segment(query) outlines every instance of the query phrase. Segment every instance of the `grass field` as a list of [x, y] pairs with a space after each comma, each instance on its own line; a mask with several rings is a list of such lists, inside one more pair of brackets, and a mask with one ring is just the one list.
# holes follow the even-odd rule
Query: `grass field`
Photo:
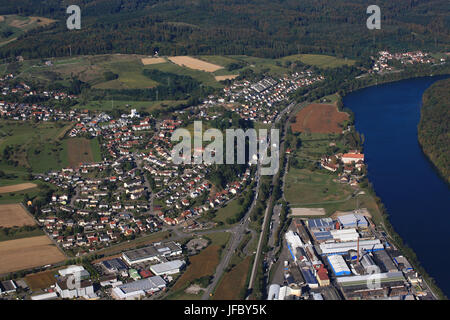
[[226, 206], [221, 208], [216, 212], [216, 216], [213, 220], [217, 222], [222, 222], [226, 225], [226, 220], [227, 218], [231, 218], [236, 215], [240, 208], [240, 207], [239, 203], [237, 199], [230, 201]]
[[64, 260], [66, 258], [50, 240], [47, 236], [42, 236], [34, 237], [0, 242], [0, 268], [0, 274], [12, 272], [31, 268], [48, 264], [56, 263]]
[[13, 148], [10, 160], [17, 162], [17, 166], [5, 163], [7, 161], [0, 161], [0, 170], [9, 173], [19, 174], [19, 180], [23, 181], [23, 175], [26, 174], [26, 168], [30, 168], [35, 172], [41, 173], [53, 169], [61, 168], [67, 165], [60, 156], [64, 146], [60, 142], [58, 138], [73, 124], [66, 123], [35, 123], [29, 122], [0, 120], [0, 152], [1, 154], [8, 145]]
[[224, 275], [217, 287], [213, 296], [213, 300], [236, 300], [243, 299], [242, 293], [245, 288], [247, 278], [251, 264], [252, 260], [252, 256], [248, 256], [241, 262]]
[[352, 188], [347, 185], [343, 185], [337, 182], [331, 181], [336, 177], [330, 174], [318, 172], [312, 172], [306, 169], [298, 169], [291, 167], [286, 178], [285, 195], [287, 200], [292, 207], [301, 207], [307, 204], [318, 204], [319, 208], [321, 203], [345, 200], [348, 196], [352, 194]]
[[315, 54], [300, 54], [296, 55], [293, 55], [282, 58], [279, 60], [286, 61], [294, 61], [299, 60], [305, 64], [315, 66], [321, 68], [334, 68], [339, 67], [345, 65], [353, 65], [356, 61], [349, 59], [345, 59], [337, 58], [332, 56]]
[[27, 225], [32, 226], [36, 224], [34, 220], [25, 210], [20, 204], [5, 204], [0, 206], [0, 227], [12, 227], [16, 226], [18, 227]]

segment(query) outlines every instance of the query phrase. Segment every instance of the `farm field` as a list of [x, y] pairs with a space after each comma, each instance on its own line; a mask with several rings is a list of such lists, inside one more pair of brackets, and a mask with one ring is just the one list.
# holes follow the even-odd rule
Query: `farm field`
[[192, 69], [197, 70], [208, 72], [214, 72], [218, 70], [223, 68], [222, 66], [213, 64], [208, 62], [191, 57], [187, 56], [173, 56], [168, 58], [170, 61], [180, 66], [184, 66]]
[[37, 187], [37, 185], [33, 183], [20, 183], [22, 184], [17, 184], [5, 186], [0, 186], [0, 194], [5, 193], [15, 192], [29, 189]]
[[[67, 148], [68, 162], [70, 166], [74, 168], [79, 166], [82, 162], [90, 162], [99, 161], [98, 156], [100, 146], [98, 144], [98, 139], [74, 138], [70, 138], [65, 141]], [[94, 150], [95, 147], [98, 150]]]
[[343, 112], [339, 112], [336, 105], [332, 104], [310, 104], [298, 112], [296, 116], [296, 122], [291, 125], [292, 131], [295, 132], [322, 133], [338, 133], [342, 132], [342, 127], [339, 125], [344, 121], [349, 119], [348, 113]]
[[34, 237], [0, 242], [0, 256], [2, 257], [0, 260], [0, 274], [2, 274], [31, 268], [43, 265], [56, 263], [64, 260], [65, 257], [46, 235]]
[[152, 57], [148, 58], [141, 58], [141, 61], [143, 65], [148, 65], [162, 63], [167, 62], [167, 60], [163, 58], [157, 58]]
[[8, 228], [16, 226], [18, 227], [27, 225], [32, 226], [36, 224], [34, 220], [25, 210], [20, 204], [4, 204], [0, 206], [0, 227], [6, 227]]
[[245, 286], [247, 281], [247, 278], [252, 260], [252, 256], [248, 256], [241, 262], [224, 275], [216, 289], [212, 300], [237, 300], [242, 299], [242, 290], [246, 290]]

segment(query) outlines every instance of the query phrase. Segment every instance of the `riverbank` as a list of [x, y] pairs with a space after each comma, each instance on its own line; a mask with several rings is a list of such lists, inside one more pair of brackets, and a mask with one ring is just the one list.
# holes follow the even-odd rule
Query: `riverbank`
[[422, 150], [443, 180], [444, 180], [450, 185], [450, 155], [449, 134], [448, 126], [450, 113], [450, 79], [442, 80], [435, 83], [424, 92], [420, 120], [418, 127], [418, 140]]
[[[419, 232], [409, 232], [409, 237], [405, 241], [396, 230], [399, 226], [403, 234], [405, 234], [405, 229], [409, 223], [416, 221], [420, 222], [423, 217], [416, 217], [412, 218], [405, 214], [402, 218], [400, 210], [406, 211], [411, 205], [411, 200], [407, 197], [403, 198], [396, 203], [396, 206], [392, 205], [392, 200], [394, 196], [388, 197], [379, 193], [382, 191], [378, 185], [386, 183], [380, 180], [388, 179], [387, 173], [394, 175], [400, 171], [404, 171], [409, 169], [410, 167], [394, 170], [390, 167], [396, 166], [392, 162], [388, 163], [383, 163], [381, 159], [379, 162], [374, 164], [379, 166], [376, 171], [378, 171], [378, 175], [373, 176], [374, 171], [368, 179], [371, 181], [370, 188], [373, 195], [377, 200], [378, 207], [382, 213], [382, 220], [380, 224], [386, 231], [389, 235], [394, 245], [399, 248], [410, 261], [413, 266], [421, 275], [427, 284], [433, 291], [438, 298], [445, 299], [446, 297], [444, 293], [434, 280], [425, 269], [424, 264], [420, 262], [418, 257], [415, 251], [410, 244], [413, 242], [417, 243], [419, 240], [414, 238], [421, 238], [424, 234], [429, 237], [433, 237], [431, 230], [422, 230], [423, 234]], [[374, 148], [373, 142], [381, 145], [390, 139], [396, 139], [400, 140], [405, 137], [399, 136], [395, 134], [391, 136], [385, 134], [382, 139], [373, 141], [372, 142], [371, 148], [377, 152], [374, 153], [373, 151], [369, 152], [365, 151], [367, 158], [368, 156], [369, 174], [372, 170], [371, 158], [377, 157], [377, 153], [382, 153], [383, 151], [379, 146]], [[361, 126], [359, 126], [358, 131], [364, 134], [366, 138], [372, 138], [369, 132], [373, 135], [377, 134], [372, 130], [377, 126], [370, 123], [371, 122], [383, 122], [382, 115], [378, 118], [373, 116], [373, 109], [371, 114], [366, 116], [371, 119], [362, 119], [366, 123]], [[397, 118], [392, 121], [393, 125], [402, 126], [402, 122], [398, 122], [399, 117], [405, 116], [403, 111], [407, 111], [406, 109], [397, 113], [391, 110], [394, 114], [393, 118]], [[363, 97], [359, 94], [364, 90], [360, 90], [358, 94], [360, 100], [360, 104], [370, 103], [370, 96]], [[376, 113], [390, 112], [389, 110], [379, 109], [380, 101], [372, 105]], [[392, 186], [388, 193], [390, 192], [395, 194], [401, 186], [396, 185], [396, 188]], [[401, 98], [397, 91], [392, 98], [397, 101]], [[355, 116], [356, 127], [361, 120], [361, 116]], [[393, 148], [385, 152], [387, 153], [392, 152], [402, 152]], [[381, 126], [388, 132], [389, 128], [384, 122]], [[389, 198], [388, 207], [384, 205], [385, 198]], [[404, 154], [403, 161], [410, 161], [408, 157]], [[395, 228], [391, 218], [397, 219]], [[376, 180], [376, 184], [377, 188], [372, 185], [372, 180]], [[370, 92], [374, 98], [376, 94], [380, 95], [382, 93], [374, 93]], [[367, 87], [365, 90], [376, 90], [373, 88]], [[410, 196], [410, 192], [405, 192], [405, 196]], [[392, 218], [388, 212], [396, 214]], [[408, 145], [411, 146], [412, 142], [408, 139]], [[345, 107], [349, 107], [346, 101], [345, 103], [344, 102]], [[414, 169], [409, 173], [413, 176]], [[413, 129], [415, 130], [417, 123], [416, 121]], [[416, 225], [414, 230], [420, 230]], [[424, 249], [422, 247], [421, 253], [422, 257]], [[346, 95], [343, 100], [348, 100]], [[410, 130], [407, 134], [412, 135]], [[414, 118], [409, 120], [414, 122]], [[430, 175], [429, 171], [425, 173]], [[427, 197], [426, 194], [421, 197]], [[386, 81], [385, 83], [392, 82], [390, 81]], [[354, 112], [354, 108], [350, 108]], [[416, 139], [415, 135], [412, 139]], [[389, 183], [393, 183], [392, 179]], [[420, 182], [416, 181], [416, 185]], [[400, 219], [408, 219], [403, 221]], [[417, 141], [414, 142], [417, 146]], [[387, 172], [383, 172], [384, 169]], [[406, 201], [403, 204], [402, 201]]]

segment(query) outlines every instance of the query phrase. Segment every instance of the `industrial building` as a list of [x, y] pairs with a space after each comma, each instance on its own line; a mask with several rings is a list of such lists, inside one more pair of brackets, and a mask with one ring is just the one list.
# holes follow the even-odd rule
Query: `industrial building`
[[319, 286], [318, 282], [312, 271], [308, 268], [301, 268], [300, 270], [307, 285], [311, 288], [318, 288]]
[[413, 269], [411, 265], [407, 259], [403, 256], [398, 256], [393, 259], [399, 269], [406, 273], [412, 271], [413, 271]]
[[180, 255], [182, 254], [182, 250], [181, 246], [176, 243], [172, 241], [165, 243], [159, 243], [146, 247], [125, 252], [122, 255], [123, 259], [130, 265], [132, 265], [143, 262], [154, 261], [160, 261], [162, 257], [167, 257]]
[[[342, 255], [346, 254], [351, 250], [358, 250], [358, 241], [348, 241], [350, 242], [327, 243], [323, 243], [319, 245], [320, 250], [323, 255], [330, 255], [337, 254]], [[379, 239], [373, 240], [359, 240], [359, 250], [362, 251], [364, 250], [368, 252], [371, 252], [379, 250], [384, 250], [384, 247]]]
[[346, 299], [377, 298], [384, 298], [393, 296], [406, 295], [408, 292], [404, 284], [406, 282], [402, 272], [390, 272], [388, 273], [384, 273], [376, 274], [377, 278], [372, 275], [350, 276], [337, 278], [337, 282], [341, 287], [344, 295]]
[[174, 260], [167, 262], [150, 266], [150, 270], [156, 275], [166, 275], [175, 274], [180, 272], [182, 267], [186, 264], [183, 260]]
[[281, 286], [277, 284], [273, 284], [269, 287], [269, 291], [268, 295], [267, 300], [290, 300], [297, 299], [301, 296], [302, 292], [300, 288], [292, 288], [288, 286], [285, 286], [281, 287]]
[[95, 296], [92, 282], [89, 280], [83, 280], [78, 283], [74, 283], [66, 278], [68, 277], [63, 277], [56, 282], [56, 286], [55, 288], [57, 292], [61, 298], [68, 298], [68, 299], [80, 297], [87, 297], [91, 298], [91, 297]]
[[358, 214], [353, 213], [349, 213], [349, 214], [339, 216], [338, 219], [338, 223], [345, 228], [367, 228], [369, 225], [367, 220], [365, 216]]
[[381, 268], [383, 272], [394, 272], [398, 271], [398, 269], [391, 258], [390, 257], [385, 250], [381, 250], [383, 251], [377, 251], [373, 252], [373, 256], [377, 263]]
[[334, 229], [335, 229], [335, 225], [332, 219], [330, 218], [318, 218], [314, 219], [308, 219], [306, 223], [307, 223], [307, 225], [310, 230], [327, 231]]
[[31, 296], [31, 300], [39, 300], [37, 301], [44, 300], [53, 300], [58, 298], [56, 292], [49, 292], [47, 293], [41, 294], [33, 296]]
[[333, 272], [336, 276], [342, 276], [348, 275], [352, 274], [346, 263], [344, 259], [341, 255], [332, 255], [327, 257], [329, 264], [332, 268]]
[[371, 284], [376, 285], [376, 281], [379, 280], [380, 285], [387, 284], [391, 284], [394, 282], [399, 282], [404, 283], [405, 279], [402, 272], [391, 272], [387, 273], [380, 273], [375, 276], [373, 275], [364, 275], [350, 276], [337, 278], [337, 283], [344, 287], [358, 287], [362, 286], [367, 288]]
[[[366, 254], [361, 257], [360, 262], [364, 269], [366, 273], [374, 273], [373, 270], [377, 270], [373, 268], [377, 268], [380, 269], [378, 267], [372, 258], [369, 254]], [[378, 271], [377, 273], [379, 273]]]
[[339, 242], [352, 241], [356, 241], [360, 236], [356, 229], [354, 228], [350, 228], [348, 229], [342, 229], [326, 231], [313, 231], [312, 233], [314, 237], [317, 242], [323, 242], [333, 240]]
[[105, 269], [107, 273], [113, 274], [122, 272], [127, 270], [128, 268], [126, 264], [120, 259], [118, 258], [113, 258], [115, 259], [106, 260], [101, 262], [101, 266]]
[[132, 300], [137, 299], [149, 293], [153, 293], [163, 289], [166, 287], [166, 283], [162, 277], [158, 276], [152, 277], [124, 284], [112, 289], [112, 295], [115, 299], [124, 300]]
[[13, 280], [5, 280], [0, 283], [0, 294], [8, 294], [16, 292], [17, 288], [17, 287]]

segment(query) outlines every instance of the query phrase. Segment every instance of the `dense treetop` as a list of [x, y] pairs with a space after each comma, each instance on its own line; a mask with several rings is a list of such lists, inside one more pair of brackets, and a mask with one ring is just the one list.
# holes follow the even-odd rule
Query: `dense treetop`
[[446, 79], [437, 82], [425, 91], [423, 98], [423, 105], [421, 111], [421, 117], [418, 129], [418, 137], [423, 150], [438, 169], [446, 181], [450, 183], [450, 94], [450, 79]]
[[[242, 54], [269, 57], [278, 57], [301, 52], [325, 53], [340, 56], [358, 57], [371, 54], [380, 49], [402, 50], [423, 49], [434, 51], [448, 51], [450, 47], [450, 2], [446, 0], [378, 0], [382, 15], [381, 30], [368, 30], [366, 26], [368, 1], [364, 0], [149, 0], [76, 0], [68, 1], [46, 0], [0, 0], [0, 14], [39, 15], [57, 19], [58, 23], [32, 31], [0, 49], [0, 58], [21, 55], [25, 57], [67, 56], [71, 45], [72, 54], [94, 54], [115, 52], [151, 54], [156, 48], [165, 55], [202, 54]], [[65, 10], [69, 4], [77, 4], [81, 7], [82, 29], [69, 31], [66, 27], [67, 14]]]

